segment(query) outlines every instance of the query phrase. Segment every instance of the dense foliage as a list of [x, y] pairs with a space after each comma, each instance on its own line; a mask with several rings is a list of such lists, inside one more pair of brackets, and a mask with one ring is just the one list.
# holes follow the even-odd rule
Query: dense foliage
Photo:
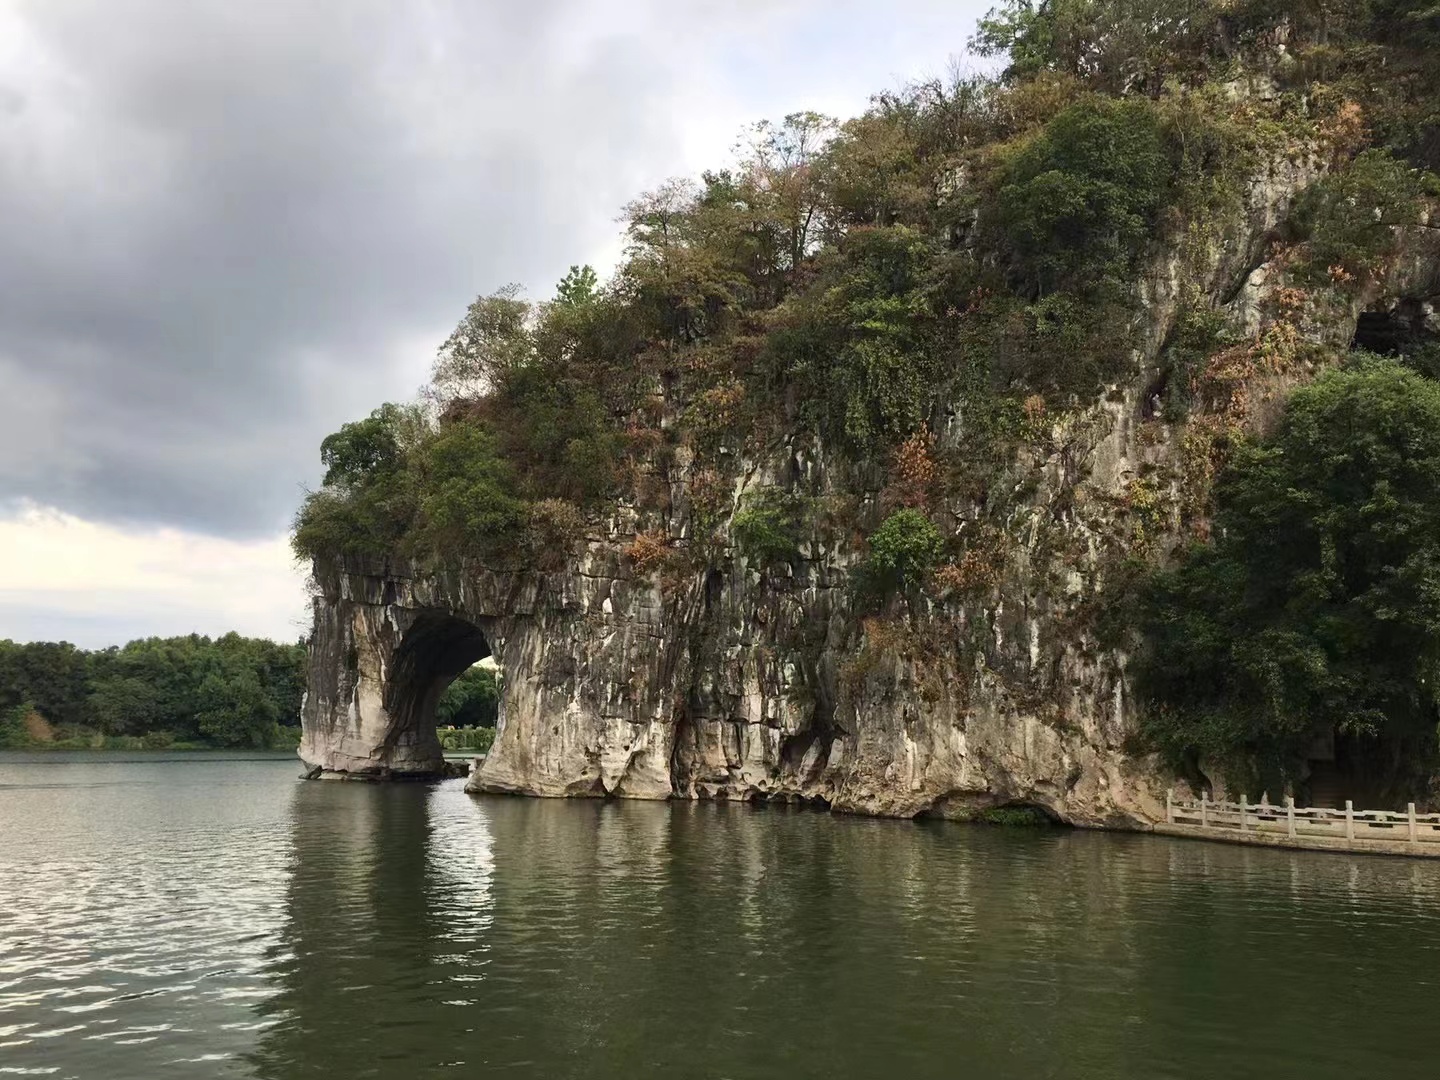
[[1433, 767], [1440, 710], [1440, 385], [1393, 361], [1362, 357], [1295, 392], [1274, 438], [1239, 450], [1217, 486], [1217, 541], [1194, 548], [1180, 565], [1152, 580], [1143, 615], [1148, 647], [1141, 666], [1141, 686], [1150, 699], [1147, 734], [1182, 768], [1192, 770], [1203, 761], [1277, 792], [1279, 780], [1293, 776], [1315, 738], [1337, 732], [1381, 782], [1390, 777], [1408, 781]]
[[1347, 279], [1372, 277], [1381, 271], [1385, 257], [1394, 254], [1397, 241], [1396, 227], [1420, 222], [1425, 194], [1440, 194], [1433, 175], [1424, 174], [1383, 151], [1371, 149], [1359, 155], [1347, 170], [1321, 180], [1306, 192], [1292, 219], [1297, 233], [1309, 242], [1308, 255], [1314, 273]]
[[437, 735], [443, 750], [481, 754], [487, 753], [493, 744], [496, 736], [496, 729], [492, 727], [458, 727], [438, 729]]
[[1173, 180], [1162, 115], [1145, 99], [1096, 99], [1081, 101], [1064, 109], [1009, 161], [997, 193], [997, 225], [1009, 235], [1018, 267], [1041, 295], [1129, 270], [1169, 196]]
[[[1167, 84], [1201, 82], [1230, 60], [1271, 44], [1288, 44], [1289, 81], [1316, 91], [1338, 90], [1364, 102], [1380, 126], [1381, 138], [1434, 168], [1440, 164], [1440, 141], [1434, 129], [1437, 116], [1433, 91], [1437, 74], [1430, 51], [1440, 44], [1440, 10], [1432, 0], [1006, 0], [983, 20], [975, 43], [983, 52], [1008, 55], [1010, 79], [1074, 78], [1110, 92], [1160, 93]], [[1383, 80], [1373, 77], [1378, 62], [1391, 69]]]
[[[1263, 0], [1010, 0], [984, 22], [976, 44], [1011, 58], [1003, 76], [931, 83], [876, 98], [870, 111], [843, 124], [808, 112], [756, 127], [732, 167], [664, 185], [626, 207], [627, 255], [608, 281], [575, 266], [547, 302], [531, 303], [512, 285], [475, 301], [437, 354], [432, 388], [422, 405], [387, 405], [324, 441], [325, 485], [309, 497], [297, 520], [295, 546], [304, 557], [378, 555], [533, 562], [558, 549], [553, 526], [624, 498], [650, 502], [688, 456], [689, 474], [724, 481], [742, 451], [784, 433], [817, 435], [857, 468], [885, 462], [898, 444], [933, 425], [941, 405], [963, 404], [969, 443], [944, 470], [950, 492], [984, 489], [984, 471], [1027, 435], [1021, 404], [1039, 399], [1052, 414], [1092, 401], [1129, 363], [1137, 267], [1158, 244], [1205, 233], [1238, 199], [1257, 160], [1303, 140], [1332, 146], [1343, 162], [1380, 136], [1375, 154], [1359, 157], [1352, 178], [1313, 198], [1301, 226], [1315, 235], [1316, 258], [1352, 263], [1367, 222], [1344, 220], [1352, 191], [1383, 190], [1403, 169], [1430, 161], [1434, 72], [1420, 60], [1437, 27], [1428, 6], [1399, 0], [1294, 8]], [[1282, 92], [1271, 100], [1239, 100], [1215, 89], [1243, 52], [1270, 58], [1283, 39], [1285, 64], [1267, 60]], [[1378, 49], [1397, 76], [1379, 83], [1366, 77]]]
[[142, 639], [120, 647], [87, 652], [67, 643], [0, 643], [0, 741], [12, 746], [42, 741], [86, 747], [105, 739], [139, 739], [151, 747], [181, 743], [264, 748], [283, 740], [281, 729], [297, 727], [304, 684], [305, 646], [242, 637], [232, 633], [216, 639], [199, 636]]

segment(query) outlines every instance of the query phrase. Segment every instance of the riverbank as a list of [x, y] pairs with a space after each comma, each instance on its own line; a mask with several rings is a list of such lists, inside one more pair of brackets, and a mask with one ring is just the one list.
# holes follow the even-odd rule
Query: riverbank
[[208, 768], [243, 762], [285, 764], [298, 762], [291, 750], [237, 749], [210, 748], [201, 750], [134, 751], [77, 749], [63, 750], [0, 750], [0, 768], [44, 767], [47, 771], [55, 769], [63, 773], [67, 770], [99, 766], [114, 770], [121, 775], [126, 767], [149, 765], [204, 767]]
[[239, 750], [271, 750], [292, 752], [299, 746], [300, 732], [299, 727], [277, 727], [275, 738], [264, 747], [224, 746], [211, 742], [189, 739], [179, 739], [169, 732], [152, 732], [145, 735], [123, 736], [106, 735], [95, 730], [61, 737], [52, 736], [50, 726], [43, 723], [27, 725], [26, 737], [12, 737], [0, 743], [0, 750], [52, 752], [61, 751], [136, 752], [190, 751], [197, 752], [221, 752]]

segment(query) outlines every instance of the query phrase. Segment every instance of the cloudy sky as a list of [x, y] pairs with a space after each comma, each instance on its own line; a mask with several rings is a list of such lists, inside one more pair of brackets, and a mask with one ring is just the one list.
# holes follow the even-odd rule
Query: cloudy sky
[[306, 627], [303, 574], [290, 557], [284, 534], [305, 485], [318, 482], [318, 440], [386, 399], [409, 398], [425, 379], [436, 347], [474, 296], [514, 280], [545, 296], [571, 263], [609, 264], [618, 250], [618, 207], [664, 178], [723, 163], [743, 124], [806, 107], [845, 116], [860, 109], [871, 92], [944, 71], [961, 57], [984, 0], [0, 0], [0, 551], [0, 639], [66, 639], [92, 647], [150, 634], [228, 631], [292, 638]]

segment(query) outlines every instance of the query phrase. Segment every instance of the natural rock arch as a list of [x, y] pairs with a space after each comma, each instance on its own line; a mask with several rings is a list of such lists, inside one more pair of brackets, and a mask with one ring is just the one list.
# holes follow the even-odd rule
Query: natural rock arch
[[383, 704], [391, 724], [386, 738], [393, 745], [410, 744], [419, 753], [436, 756], [438, 769], [443, 756], [436, 732], [436, 709], [440, 698], [453, 680], [478, 661], [492, 654], [482, 630], [472, 622], [448, 613], [427, 613], [418, 616], [404, 634], [393, 655], [384, 688]]
[[444, 764], [433, 723], [434, 705], [450, 680], [488, 651], [504, 674], [495, 742], [469, 789], [547, 795], [615, 795], [646, 798], [669, 798], [681, 688], [690, 684], [686, 636], [667, 632], [650, 583], [631, 583], [609, 558], [587, 566], [585, 573], [536, 574], [471, 567], [465, 573], [421, 570], [399, 560], [348, 559], [316, 564], [315, 618], [299, 755], [315, 776], [383, 777], [438, 775]]
[[440, 697], [455, 678], [481, 659], [496, 654], [497, 631], [492, 620], [427, 596], [415, 596], [408, 578], [387, 567], [342, 569], [318, 581], [321, 594], [316, 600], [316, 621], [311, 643], [311, 665], [302, 717], [300, 756], [315, 774], [373, 778], [440, 775], [444, 767], [443, 751], [436, 732], [435, 713]]

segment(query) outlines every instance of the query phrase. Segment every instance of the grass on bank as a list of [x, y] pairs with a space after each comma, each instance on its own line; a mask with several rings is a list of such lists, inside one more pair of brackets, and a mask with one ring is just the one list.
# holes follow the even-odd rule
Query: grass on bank
[[[181, 737], [170, 731], [158, 730], [139, 735], [117, 735], [78, 725], [52, 725], [27, 702], [0, 713], [0, 750], [89, 750], [134, 752], [178, 750], [191, 751], [232, 750], [237, 748], [207, 741]], [[251, 745], [252, 749], [284, 750], [299, 747], [300, 727], [275, 725], [264, 745]]]
[[492, 727], [459, 727], [455, 728], [441, 728], [437, 733], [444, 751], [472, 751], [478, 754], [487, 753], [493, 744], [497, 730]]

